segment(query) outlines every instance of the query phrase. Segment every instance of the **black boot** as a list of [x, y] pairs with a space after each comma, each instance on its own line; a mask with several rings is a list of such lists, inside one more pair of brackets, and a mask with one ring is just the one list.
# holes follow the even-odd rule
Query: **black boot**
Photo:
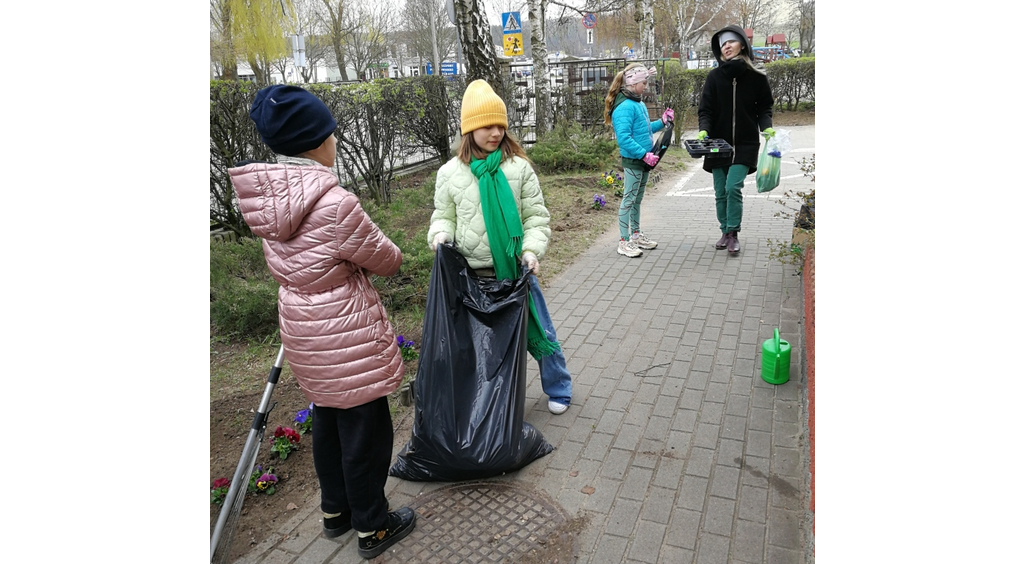
[[414, 511], [406, 506], [395, 512], [388, 513], [388, 518], [385, 528], [375, 532], [370, 536], [358, 538], [358, 554], [365, 559], [372, 559], [385, 551], [398, 541], [410, 534], [415, 527], [416, 515]]

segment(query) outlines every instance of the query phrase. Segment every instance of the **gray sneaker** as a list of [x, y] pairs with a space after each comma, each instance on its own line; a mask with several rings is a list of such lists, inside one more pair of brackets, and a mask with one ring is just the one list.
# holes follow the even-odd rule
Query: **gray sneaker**
[[631, 240], [638, 248], [648, 250], [656, 248], [658, 244], [657, 242], [650, 239], [642, 232], [638, 232], [631, 235]]
[[644, 254], [633, 241], [620, 240], [617, 249], [618, 254], [633, 258], [640, 257]]

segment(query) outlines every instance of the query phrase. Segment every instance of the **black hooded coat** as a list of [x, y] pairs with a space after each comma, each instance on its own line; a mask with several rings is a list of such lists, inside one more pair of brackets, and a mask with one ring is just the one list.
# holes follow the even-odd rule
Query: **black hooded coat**
[[748, 175], [756, 171], [761, 131], [772, 126], [773, 97], [767, 77], [753, 69], [739, 57], [724, 62], [718, 37], [725, 31], [732, 31], [741, 37], [745, 55], [752, 56], [752, 47], [743, 29], [731, 24], [715, 33], [711, 40], [713, 52], [720, 65], [711, 70], [706, 78], [698, 107], [698, 117], [699, 129], [708, 132], [709, 138], [724, 140], [734, 147], [733, 154], [722, 157], [704, 157], [703, 170], [710, 172], [716, 168], [728, 167], [733, 164], [743, 164], [748, 166]]

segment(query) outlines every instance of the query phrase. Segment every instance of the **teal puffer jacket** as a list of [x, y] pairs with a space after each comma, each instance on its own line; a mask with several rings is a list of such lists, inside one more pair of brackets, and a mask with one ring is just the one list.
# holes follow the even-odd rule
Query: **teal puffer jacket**
[[[434, 201], [434, 210], [427, 236], [428, 244], [440, 231], [448, 234], [448, 242], [454, 242], [456, 249], [466, 258], [471, 269], [494, 268], [482, 211], [479, 184], [469, 167], [456, 157], [450, 160], [439, 169], [436, 178]], [[513, 156], [499, 166], [505, 175], [518, 207], [524, 233], [522, 250], [533, 252], [538, 258], [544, 257], [550, 238], [550, 215], [545, 205], [537, 175], [526, 160]]]
[[612, 123], [621, 156], [630, 159], [642, 159], [653, 147], [653, 134], [661, 130], [664, 126], [661, 120], [650, 121], [648, 111], [645, 105], [641, 102], [626, 98], [620, 93], [612, 113]]

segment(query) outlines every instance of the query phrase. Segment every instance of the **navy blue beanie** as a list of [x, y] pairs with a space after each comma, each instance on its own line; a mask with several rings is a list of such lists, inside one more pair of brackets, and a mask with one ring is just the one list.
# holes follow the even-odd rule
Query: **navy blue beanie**
[[277, 154], [292, 156], [317, 148], [335, 131], [337, 124], [326, 105], [314, 95], [302, 88], [289, 85], [273, 85], [258, 91], [251, 108], [250, 115], [263, 141]]

